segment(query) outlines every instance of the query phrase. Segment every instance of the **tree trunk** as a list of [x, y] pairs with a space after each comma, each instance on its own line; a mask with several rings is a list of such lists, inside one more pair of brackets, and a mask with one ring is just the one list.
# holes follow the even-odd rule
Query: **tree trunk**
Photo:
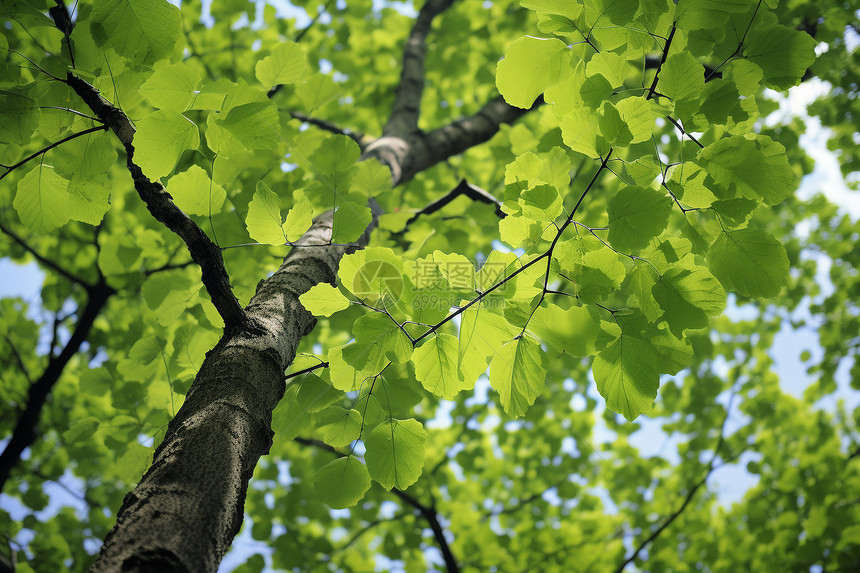
[[[242, 525], [245, 494], [258, 459], [268, 452], [272, 443], [271, 414], [285, 392], [285, 370], [293, 360], [299, 340], [313, 329], [315, 318], [299, 303], [298, 296], [320, 282], [334, 283], [341, 256], [365, 245], [379, 213], [374, 208], [374, 220], [354, 246], [305, 246], [293, 250], [275, 274], [259, 283], [256, 294], [247, 307], [248, 325], [235, 332], [227, 332], [207, 355], [182, 407], [169, 425], [163, 441], [155, 451], [153, 463], [135, 489], [125, 497], [113, 530], [108, 534], [100, 554], [91, 571], [165, 571], [214, 572]], [[304, 245], [320, 245], [330, 242], [332, 221], [331, 212], [320, 217], [298, 243]]]

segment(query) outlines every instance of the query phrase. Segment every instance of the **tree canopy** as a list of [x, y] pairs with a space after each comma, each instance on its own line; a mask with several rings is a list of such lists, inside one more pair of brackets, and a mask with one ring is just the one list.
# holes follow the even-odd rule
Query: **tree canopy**
[[[164, 0], [0, 0], [0, 257], [40, 271], [38, 298], [1, 298], [0, 571], [218, 571], [264, 571], [856, 571], [860, 566], [860, 404], [852, 392], [860, 389], [860, 223], [822, 192], [803, 138], [811, 124], [825, 134], [842, 170], [837, 180], [857, 192], [858, 10], [837, 0], [430, 0], [412, 3], [331, 0], [172, 2]], [[791, 88], [823, 93], [802, 116], [775, 113]], [[727, 497], [720, 474], [740, 482]]]

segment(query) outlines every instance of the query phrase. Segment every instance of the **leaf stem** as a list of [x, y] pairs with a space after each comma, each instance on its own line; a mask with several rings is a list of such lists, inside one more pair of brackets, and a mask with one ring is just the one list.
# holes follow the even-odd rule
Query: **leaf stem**
[[17, 168], [25, 164], [31, 160], [64, 143], [85, 135], [98, 131], [106, 131], [110, 128], [105, 124], [87, 129], [62, 139], [47, 146], [29, 156], [15, 164], [11, 166], [5, 167], [6, 171], [2, 174], [0, 174], [0, 181]]

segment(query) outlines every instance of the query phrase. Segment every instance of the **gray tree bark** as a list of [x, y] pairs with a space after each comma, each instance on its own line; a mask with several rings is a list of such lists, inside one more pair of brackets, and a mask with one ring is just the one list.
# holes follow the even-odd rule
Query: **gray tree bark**
[[350, 246], [306, 246], [330, 243], [332, 228], [332, 213], [321, 216], [299, 242], [303, 247], [294, 249], [272, 276], [260, 282], [256, 293], [245, 310], [248, 319], [240, 330], [226, 332], [217, 345], [208, 353], [182, 407], [169, 425], [164, 439], [155, 452], [153, 463], [133, 492], [126, 495], [113, 530], [107, 536], [101, 552], [91, 571], [160, 571], [214, 572], [241, 527], [246, 488], [259, 458], [269, 452], [273, 436], [271, 428], [272, 412], [285, 392], [285, 371], [293, 359], [300, 339], [311, 331], [317, 320], [300, 304], [298, 296], [320, 282], [334, 283], [339, 262], [343, 255], [366, 245], [379, 213], [375, 208], [374, 220], [357, 243]]

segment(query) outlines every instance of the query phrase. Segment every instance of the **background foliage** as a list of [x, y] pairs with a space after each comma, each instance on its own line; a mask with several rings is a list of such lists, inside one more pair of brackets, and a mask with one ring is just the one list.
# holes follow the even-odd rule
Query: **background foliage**
[[[336, 207], [332, 243], [354, 242], [375, 217], [366, 201], [374, 197], [383, 210], [368, 247], [342, 259], [337, 285], [317, 285], [300, 299], [321, 320], [301, 344], [285, 396], [274, 413], [275, 444], [258, 465], [247, 498], [243, 537], [229, 563], [246, 570], [464, 569], [514, 571], [856, 570], [860, 563], [860, 410], [847, 388], [858, 390], [858, 223], [820, 195], [799, 198], [792, 192], [814, 166], [800, 145], [805, 119], [762, 120], [778, 107], [774, 95], [804, 81], [829, 82], [829, 90], [808, 109], [831, 129], [829, 143], [850, 181], [856, 166], [857, 12], [846, 2], [650, 0], [446, 2], [427, 38], [418, 128], [428, 134], [460, 117], [473, 117], [500, 92], [508, 106], [530, 110], [487, 142], [421, 171], [392, 189], [389, 169], [361, 155], [386, 128], [402, 77], [404, 38], [423, 8], [369, 2], [295, 2], [289, 17], [236, 0], [171, 5], [161, 0], [116, 0], [72, 5], [74, 25], [45, 0], [0, 0], [0, 134], [2, 255], [18, 263], [36, 262], [45, 274], [39, 301], [2, 299], [2, 433], [9, 436], [54, 372], [34, 439], [3, 488], [3, 556], [16, 571], [82, 570], [91, 563], [127, 491], [137, 482], [224, 324], [181, 240], [153, 217], [133, 189], [120, 143], [64, 79], [71, 68], [135, 123], [134, 160], [148, 179], [163, 181], [174, 202], [222, 249], [233, 292], [243, 306], [319, 214]], [[808, 332], [803, 393], [788, 393], [775, 368], [785, 350], [773, 344], [785, 330]], [[753, 484], [735, 502], [721, 501], [716, 483], [720, 471]], [[498, 199], [498, 205], [461, 195], [435, 212], [426, 205], [465, 185]]]

